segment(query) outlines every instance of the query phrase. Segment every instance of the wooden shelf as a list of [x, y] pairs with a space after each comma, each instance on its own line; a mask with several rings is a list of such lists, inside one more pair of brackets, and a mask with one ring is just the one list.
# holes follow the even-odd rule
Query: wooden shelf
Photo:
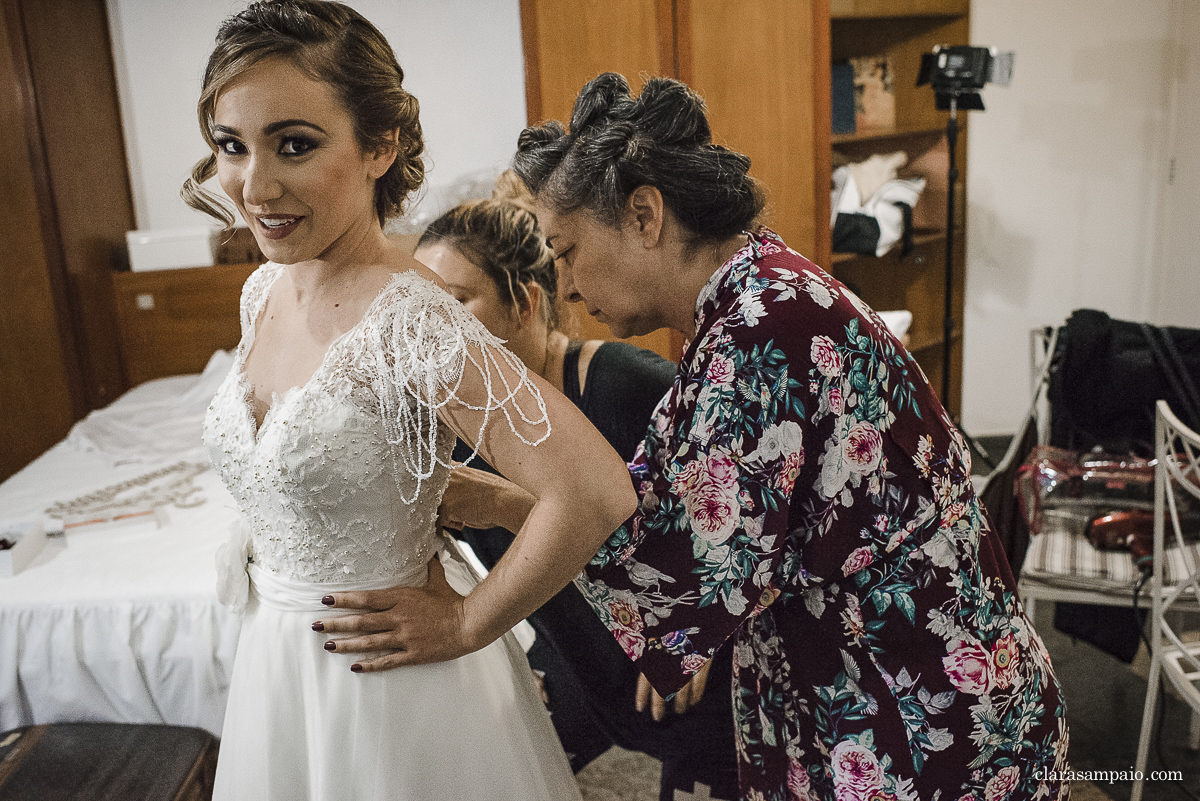
[[911, 126], [898, 126], [886, 128], [864, 128], [854, 133], [842, 134], [832, 134], [831, 141], [833, 146], [852, 143], [871, 142], [925, 135], [931, 135], [943, 133], [945, 129], [944, 125], [933, 126], [923, 125], [915, 125]]
[[969, 14], [970, 0], [830, 0], [830, 19], [900, 18], [958, 16]]
[[[945, 242], [945, 231], [932, 231], [934, 232], [915, 233], [913, 239], [914, 251], [932, 243]], [[838, 265], [860, 260], [866, 263], [878, 258], [883, 258], [854, 253], [833, 253], [831, 257], [831, 265]], [[894, 256], [899, 253], [899, 243], [884, 256]]]
[[851, 11], [831, 14], [830, 19], [834, 21], [885, 20], [918, 20], [926, 18], [936, 20], [945, 18], [950, 19], [962, 16], [960, 12], [946, 12], [938, 11], [895, 13], [889, 9], [879, 9], [863, 12], [857, 12]]
[[[951, 355], [950, 411], [957, 411], [961, 372], [963, 301], [965, 284], [963, 218], [956, 208], [954, 229], [956, 269], [949, 288], [956, 327], [949, 339], [944, 334], [946, 219], [950, 165], [946, 134], [948, 113], [937, 110], [929, 87], [916, 85], [922, 57], [938, 44], [969, 40], [970, 0], [830, 0], [830, 63], [882, 54], [889, 62], [895, 101], [895, 126], [860, 128], [852, 134], [832, 134], [829, 138], [829, 165], [860, 162], [876, 155], [902, 151], [908, 158], [901, 175], [925, 178], [926, 184], [913, 211], [913, 249], [902, 258], [896, 246], [883, 256], [823, 252], [831, 274], [855, 291], [868, 305], [880, 310], [905, 309], [913, 314], [907, 347], [935, 388], [940, 386], [945, 354]], [[967, 128], [960, 122], [957, 162], [961, 181], [965, 181]]]
[[[908, 348], [909, 352], [915, 356], [918, 356], [927, 351], [936, 349], [940, 350], [943, 344], [943, 337], [939, 335], [937, 336], [921, 340], [910, 341]], [[960, 333], [954, 333], [951, 338], [952, 344], [958, 342], [961, 338]]]

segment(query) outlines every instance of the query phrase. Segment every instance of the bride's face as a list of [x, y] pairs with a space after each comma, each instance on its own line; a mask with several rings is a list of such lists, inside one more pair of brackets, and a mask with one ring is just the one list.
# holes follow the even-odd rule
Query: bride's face
[[363, 153], [355, 136], [353, 121], [329, 84], [310, 78], [287, 58], [265, 59], [227, 84], [215, 103], [213, 137], [217, 144], [217, 173], [220, 186], [233, 201], [268, 259], [288, 265], [316, 258], [329, 258], [340, 249], [350, 248], [379, 225], [374, 208], [374, 186], [395, 157], [388, 153]]

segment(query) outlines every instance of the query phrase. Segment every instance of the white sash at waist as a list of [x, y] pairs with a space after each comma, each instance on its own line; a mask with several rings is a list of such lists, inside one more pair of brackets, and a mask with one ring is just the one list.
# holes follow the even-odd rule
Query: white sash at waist
[[[282, 611], [323, 612], [327, 615], [340, 613], [321, 603], [321, 598], [332, 593], [382, 589], [399, 585], [413, 586], [422, 584], [424, 565], [394, 577], [369, 579], [346, 582], [311, 582], [272, 573], [252, 562], [245, 566], [250, 579], [251, 595], [264, 605]], [[437, 549], [438, 556], [445, 570], [448, 583], [459, 593], [466, 595], [485, 571], [473, 554], [467, 558], [462, 550], [465, 545], [447, 536]], [[523, 619], [512, 631], [522, 650], [528, 652], [534, 641], [535, 635], [533, 627]]]
[[320, 603], [323, 597], [332, 593], [383, 589], [399, 585], [414, 585], [423, 583], [425, 565], [420, 565], [417, 570], [396, 576], [343, 582], [313, 582], [276, 574], [252, 563], [247, 566], [251, 584], [251, 593], [261, 603], [269, 607], [284, 611], [329, 611], [329, 607]]

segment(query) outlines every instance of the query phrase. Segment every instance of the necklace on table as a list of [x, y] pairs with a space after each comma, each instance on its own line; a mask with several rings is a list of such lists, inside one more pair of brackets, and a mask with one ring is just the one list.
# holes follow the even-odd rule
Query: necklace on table
[[157, 470], [97, 490], [66, 501], [58, 502], [46, 508], [45, 514], [57, 518], [77, 517], [81, 515], [97, 515], [121, 510], [144, 509], [170, 505], [182, 508], [202, 506], [206, 499], [198, 494], [201, 489], [194, 484], [194, 479], [210, 468], [206, 463], [181, 461]]

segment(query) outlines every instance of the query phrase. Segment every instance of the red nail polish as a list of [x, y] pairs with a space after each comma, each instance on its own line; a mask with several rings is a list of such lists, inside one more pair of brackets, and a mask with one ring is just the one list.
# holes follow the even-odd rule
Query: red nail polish
[[351, 671], [356, 673], [360, 673], [364, 670], [361, 664], [356, 663], [351, 666]]
[[324, 631], [324, 627], [322, 621], [318, 621], [313, 623], [311, 627], [314, 632], [320, 632]]
[[336, 643], [333, 641], [327, 641], [324, 645], [325, 650], [330, 651], [335, 651], [336, 647]]
[[330, 595], [326, 595], [321, 600], [322, 604], [329, 606], [333, 606], [335, 603], [335, 599]]

